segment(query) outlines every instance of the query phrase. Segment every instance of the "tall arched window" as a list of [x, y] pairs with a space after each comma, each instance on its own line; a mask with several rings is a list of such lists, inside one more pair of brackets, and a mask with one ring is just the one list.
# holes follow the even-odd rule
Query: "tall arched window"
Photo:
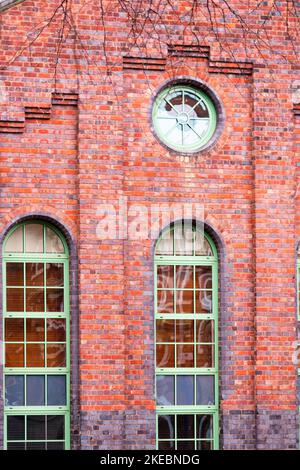
[[3, 302], [4, 332], [4, 387], [5, 391], [4, 408], [4, 440], [6, 449], [69, 449], [70, 445], [69, 431], [70, 407], [70, 387], [69, 374], [70, 368], [69, 345], [69, 256], [67, 244], [60, 232], [46, 222], [30, 221], [15, 226], [6, 237], [3, 249]]
[[156, 246], [155, 257], [155, 311], [156, 333], [156, 399], [157, 421], [157, 448], [163, 450], [187, 450], [218, 449], [218, 265], [216, 249], [210, 237], [197, 229], [196, 225], [176, 224], [163, 233]]

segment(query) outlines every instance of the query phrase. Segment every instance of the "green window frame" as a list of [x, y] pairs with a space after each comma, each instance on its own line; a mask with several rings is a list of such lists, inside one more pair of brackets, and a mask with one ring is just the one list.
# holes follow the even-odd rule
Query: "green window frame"
[[213, 102], [209, 96], [197, 87], [183, 84], [178, 84], [166, 88], [158, 94], [155, 100], [152, 112], [152, 120], [155, 132], [159, 138], [165, 145], [174, 150], [181, 152], [197, 152], [204, 148], [212, 138], [216, 130], [217, 124], [217, 114], [215, 106]]
[[41, 450], [53, 450], [70, 449], [70, 316], [69, 293], [69, 251], [65, 238], [55, 227], [45, 221], [31, 220], [16, 225], [7, 235], [3, 248], [3, 328], [4, 336], [3, 347], [4, 369], [4, 449]]
[[163, 232], [156, 245], [155, 258], [155, 327], [156, 413], [156, 445], [158, 450], [184, 450], [219, 449], [219, 420], [218, 361], [218, 260], [216, 248], [209, 235], [198, 230], [196, 225], [188, 227], [181, 224], [176, 224]]

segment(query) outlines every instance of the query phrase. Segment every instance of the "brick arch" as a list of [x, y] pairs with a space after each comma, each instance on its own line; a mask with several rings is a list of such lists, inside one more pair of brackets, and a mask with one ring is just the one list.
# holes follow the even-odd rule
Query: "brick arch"
[[[71, 379], [71, 449], [78, 449], [80, 445], [79, 440], [80, 432], [79, 395], [79, 311], [78, 288], [78, 268], [77, 245], [77, 230], [74, 222], [62, 212], [50, 206], [27, 206], [26, 208], [20, 207], [13, 211], [13, 217], [9, 214], [1, 220], [0, 229], [0, 255], [2, 260], [2, 247], [8, 233], [17, 224], [30, 220], [34, 220], [47, 221], [59, 230], [65, 238], [69, 247], [70, 285], [70, 333]], [[2, 318], [2, 289], [2, 261], [0, 265], [0, 310]], [[0, 411], [0, 443], [3, 448], [3, 413]], [[0, 389], [3, 390], [3, 369], [1, 364], [0, 369]], [[0, 321], [0, 337], [1, 341], [3, 337], [3, 330], [2, 321]], [[3, 405], [3, 394], [0, 395], [0, 408], [2, 411]]]

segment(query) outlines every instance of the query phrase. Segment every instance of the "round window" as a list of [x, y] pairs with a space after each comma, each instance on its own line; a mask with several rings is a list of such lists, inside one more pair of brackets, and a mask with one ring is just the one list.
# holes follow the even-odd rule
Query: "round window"
[[193, 152], [201, 150], [209, 141], [212, 137], [216, 129], [217, 121], [217, 117], [215, 107], [212, 101], [205, 93], [198, 89], [190, 86], [180, 85], [176, 85], [163, 90], [157, 97], [154, 104], [152, 117], [155, 130], [162, 142], [172, 149], [183, 152]]

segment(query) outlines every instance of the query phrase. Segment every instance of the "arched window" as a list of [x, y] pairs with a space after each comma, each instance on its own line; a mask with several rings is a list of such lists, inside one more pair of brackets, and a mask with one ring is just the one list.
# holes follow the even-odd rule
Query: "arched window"
[[155, 311], [156, 333], [156, 399], [157, 421], [157, 448], [163, 450], [187, 450], [218, 449], [218, 265], [216, 249], [210, 237], [197, 229], [196, 225], [179, 223], [173, 226], [163, 233], [156, 246], [155, 257]]
[[5, 391], [4, 408], [4, 440], [6, 449], [69, 449], [70, 445], [69, 429], [70, 409], [70, 385], [69, 374], [70, 368], [69, 345], [69, 255], [65, 239], [52, 225], [39, 221], [29, 221], [15, 226], [6, 237], [3, 249], [3, 305], [4, 327], [4, 387]]

